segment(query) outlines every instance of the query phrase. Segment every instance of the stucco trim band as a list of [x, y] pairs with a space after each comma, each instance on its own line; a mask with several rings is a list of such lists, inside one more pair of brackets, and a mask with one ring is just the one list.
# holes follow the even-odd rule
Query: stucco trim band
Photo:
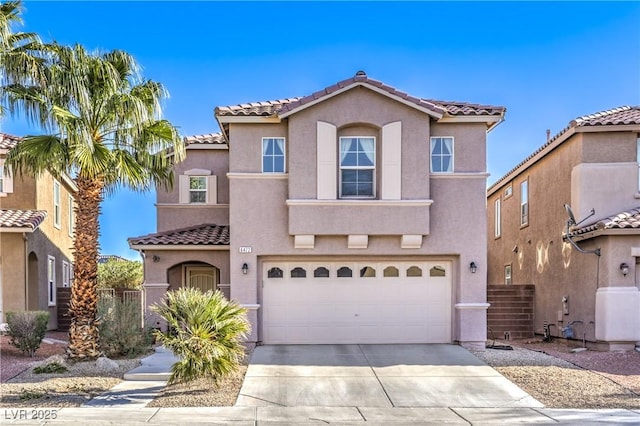
[[226, 174], [229, 179], [288, 179], [288, 173], [260, 173], [238, 172], [231, 172]]
[[257, 310], [259, 309], [261, 305], [259, 304], [240, 304], [240, 306], [248, 310]]
[[165, 203], [156, 203], [155, 206], [160, 207], [167, 208], [165, 207], [178, 208], [203, 209], [204, 208], [208, 209], [215, 208], [229, 208], [229, 204], [187, 204]]
[[440, 179], [456, 179], [454, 178], [463, 179], [484, 179], [488, 178], [491, 174], [484, 172], [457, 172], [453, 173], [443, 173], [431, 174], [429, 178]]
[[470, 309], [482, 310], [486, 310], [490, 307], [490, 303], [457, 303], [453, 306], [457, 309], [463, 310]]
[[433, 200], [426, 199], [420, 200], [381, 200], [375, 199], [367, 200], [351, 199], [329, 200], [303, 199], [289, 199], [285, 201], [287, 206], [383, 206], [429, 206], [433, 204]]
[[170, 284], [168, 283], [143, 283], [142, 286], [144, 288], [169, 288]]

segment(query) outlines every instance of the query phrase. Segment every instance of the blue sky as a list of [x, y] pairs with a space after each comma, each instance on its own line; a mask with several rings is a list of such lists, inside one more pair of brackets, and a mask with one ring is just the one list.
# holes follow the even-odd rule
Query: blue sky
[[[37, 32], [43, 39], [68, 44], [79, 43], [92, 50], [123, 49], [134, 55], [143, 67], [145, 77], [162, 82], [172, 95], [165, 105], [165, 115], [185, 136], [219, 131], [212, 110], [217, 106], [306, 95], [365, 70], [368, 76], [420, 97], [501, 105], [507, 108], [506, 120], [488, 135], [488, 166], [491, 184], [545, 142], [547, 128], [555, 135], [575, 117], [623, 105], [640, 105], [640, 2], [281, 2], [137, 2], [25, 1], [24, 30]], [[126, 238], [155, 232], [155, 193], [141, 194], [121, 191], [105, 199], [101, 221], [101, 252], [137, 259], [139, 255], [128, 248]], [[4, 118], [1, 131], [18, 135], [35, 132], [16, 119]]]

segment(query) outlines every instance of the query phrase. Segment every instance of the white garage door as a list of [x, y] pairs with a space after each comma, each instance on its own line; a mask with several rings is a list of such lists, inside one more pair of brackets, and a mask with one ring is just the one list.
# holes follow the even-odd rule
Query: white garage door
[[451, 343], [451, 262], [268, 262], [263, 265], [263, 341], [268, 344], [409, 343]]

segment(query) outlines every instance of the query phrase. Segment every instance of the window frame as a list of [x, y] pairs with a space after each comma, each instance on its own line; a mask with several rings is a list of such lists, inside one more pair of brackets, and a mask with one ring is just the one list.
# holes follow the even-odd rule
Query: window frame
[[[262, 137], [261, 152], [261, 169], [263, 174], [281, 174], [286, 173], [286, 137]], [[281, 155], [272, 154], [268, 155], [265, 152], [265, 143], [272, 140], [282, 140], [282, 149], [283, 153], [282, 156], [283, 162], [281, 171], [275, 171], [275, 159]], [[265, 171], [265, 158], [271, 157], [271, 162], [274, 170], [270, 171]]]
[[53, 217], [54, 227], [61, 230], [61, 187], [60, 183], [56, 180], [54, 180], [53, 187]]
[[[375, 199], [377, 195], [377, 187], [376, 183], [377, 177], [377, 142], [375, 136], [361, 136], [354, 135], [350, 136], [340, 136], [338, 139], [338, 180], [339, 198], [344, 199]], [[373, 140], [373, 166], [342, 166], [342, 141], [347, 139], [369, 139]], [[367, 170], [372, 170], [371, 195], [343, 195], [343, 170], [354, 170], [358, 171]]]
[[62, 264], [62, 287], [70, 287], [70, 279], [71, 275], [70, 270], [70, 263], [63, 259]]
[[529, 225], [530, 218], [529, 187], [529, 182], [528, 178], [520, 182], [520, 226], [525, 227]]
[[[208, 176], [202, 175], [188, 175], [188, 180], [189, 200], [189, 204], [207, 204], [208, 198]], [[192, 179], [202, 179], [204, 182], [204, 188], [200, 188], [194, 189], [191, 188], [191, 183]], [[204, 201], [193, 201], [191, 196], [195, 193], [204, 193]]]
[[56, 306], [56, 278], [55, 257], [50, 255], [49, 255], [47, 259], [47, 303], [49, 307]]
[[75, 226], [74, 219], [74, 206], [75, 202], [74, 198], [70, 193], [68, 196], [69, 209], [68, 214], [68, 233], [69, 237], [73, 237]]
[[0, 193], [4, 193], [5, 180], [4, 171], [4, 160], [0, 160]]
[[509, 263], [504, 265], [504, 284], [507, 285], [512, 285], [513, 281], [513, 276], [512, 278], [513, 271], [512, 264]]
[[638, 191], [640, 194], [640, 138], [639, 136], [636, 140], [636, 147], [637, 155], [636, 159], [638, 166]]
[[[443, 174], [454, 173], [455, 169], [454, 158], [455, 160], [455, 138], [452, 136], [430, 136], [430, 141], [429, 160], [430, 172], [434, 174]], [[450, 157], [449, 168], [448, 170], [434, 170], [434, 155], [441, 159], [446, 156], [443, 154], [434, 154], [435, 141], [439, 139], [443, 140], [446, 139], [451, 139], [451, 147], [450, 149], [451, 153], [447, 155]], [[440, 161], [440, 166], [442, 166], [442, 161]]]
[[501, 199], [499, 196], [494, 202], [494, 238], [500, 238], [501, 236]]

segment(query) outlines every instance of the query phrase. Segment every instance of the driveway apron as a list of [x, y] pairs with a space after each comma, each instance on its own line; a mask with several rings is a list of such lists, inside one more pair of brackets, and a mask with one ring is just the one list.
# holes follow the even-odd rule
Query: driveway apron
[[266, 406], [381, 407], [543, 407], [539, 402], [460, 346], [440, 344], [415, 344], [411, 345], [279, 345], [257, 346], [254, 351], [235, 406]]

